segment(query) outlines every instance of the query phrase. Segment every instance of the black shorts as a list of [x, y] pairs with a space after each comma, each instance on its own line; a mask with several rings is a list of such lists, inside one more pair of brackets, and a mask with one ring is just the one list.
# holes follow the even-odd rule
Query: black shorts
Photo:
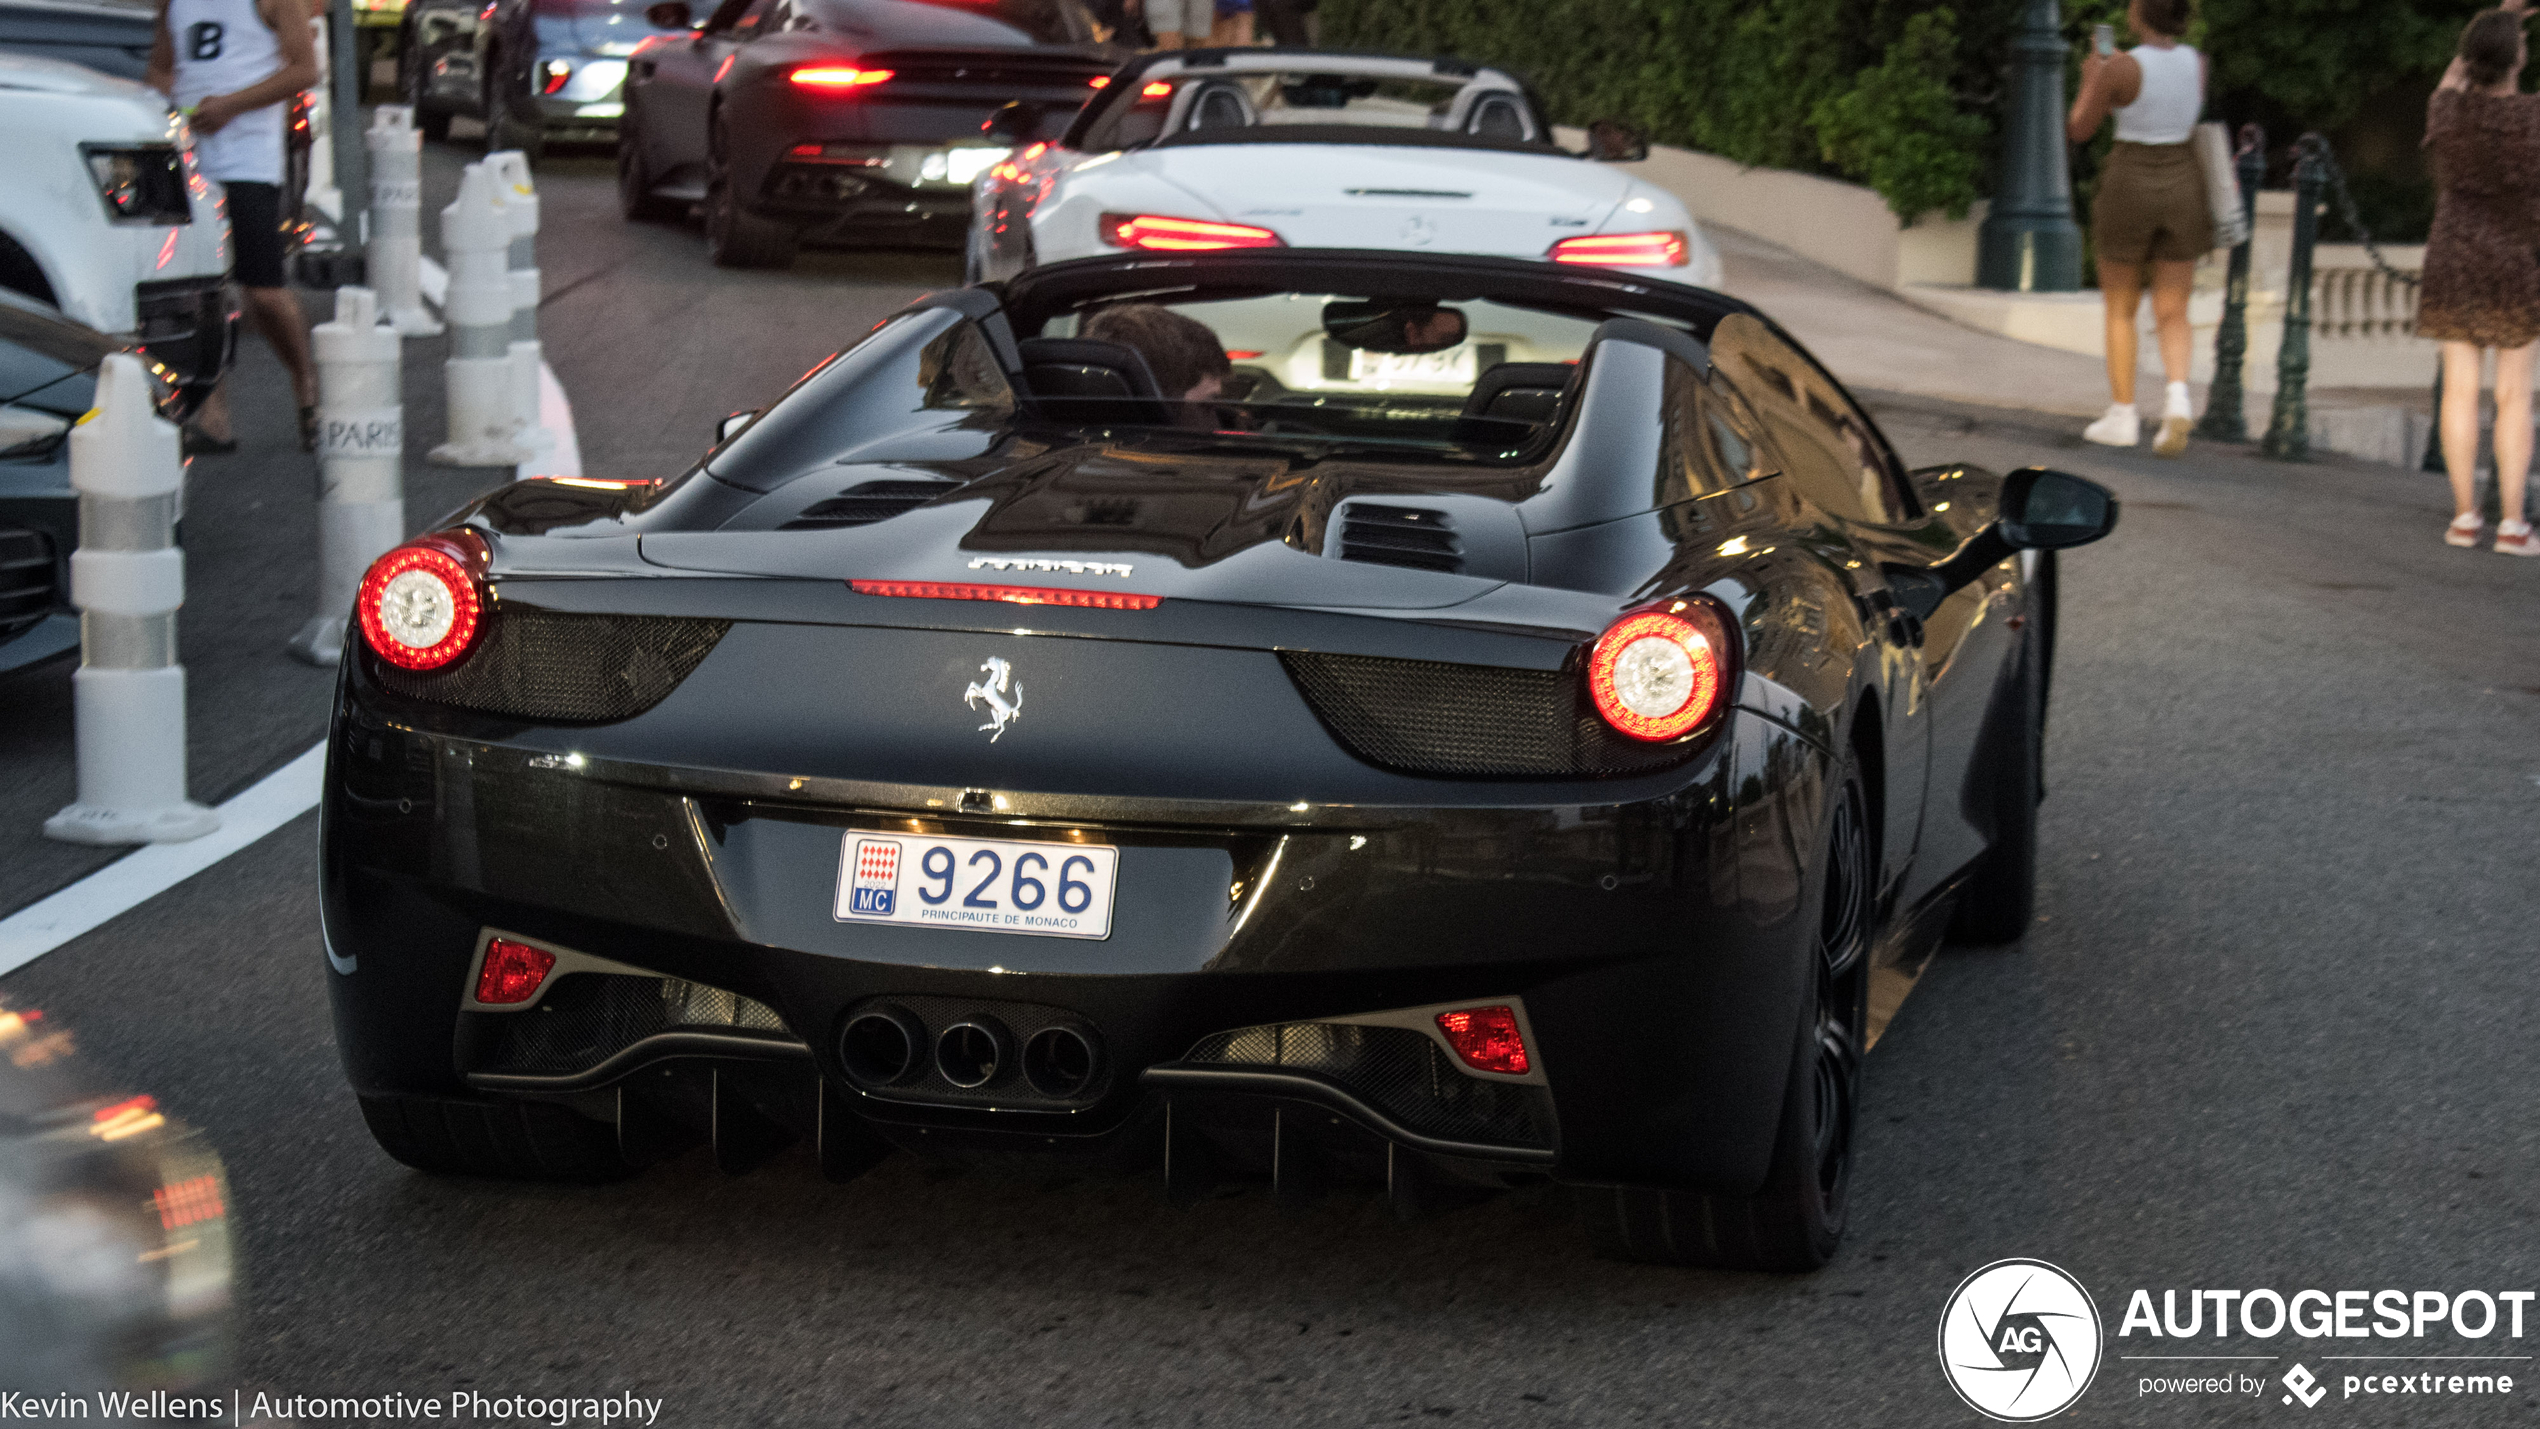
[[275, 184], [247, 181], [224, 182], [233, 255], [232, 277], [244, 288], [281, 288], [287, 286], [284, 258], [285, 245], [281, 225], [280, 187]]

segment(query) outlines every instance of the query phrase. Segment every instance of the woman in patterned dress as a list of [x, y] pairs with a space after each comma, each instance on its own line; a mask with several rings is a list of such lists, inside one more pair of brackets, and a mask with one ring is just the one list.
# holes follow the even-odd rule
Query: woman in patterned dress
[[2502, 516], [2493, 549], [2504, 554], [2540, 557], [2540, 540], [2525, 517], [2525, 494], [2533, 448], [2532, 400], [2534, 345], [2540, 338], [2540, 96], [2518, 92], [2525, 51], [2520, 2], [2508, 8], [2483, 11], [2466, 26], [2456, 57], [2429, 103], [2426, 140], [2440, 192], [2423, 267], [2418, 333], [2442, 343], [2441, 441], [2457, 513], [2444, 534], [2449, 545], [2477, 546], [2484, 528], [2474, 492], [2481, 371], [2487, 349], [2496, 350], [2494, 447]]

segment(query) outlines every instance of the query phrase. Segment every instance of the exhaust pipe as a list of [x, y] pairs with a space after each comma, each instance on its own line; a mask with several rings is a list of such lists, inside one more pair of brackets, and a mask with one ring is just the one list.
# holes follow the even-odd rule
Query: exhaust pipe
[[886, 1004], [868, 1009], [849, 1020], [840, 1033], [840, 1058], [850, 1076], [861, 1083], [884, 1086], [895, 1085], [922, 1077], [925, 1067], [922, 1055], [926, 1037], [924, 1026], [911, 1014], [898, 1006]]
[[1012, 1039], [1004, 1026], [992, 1017], [971, 1016], [948, 1027], [935, 1039], [935, 1069], [949, 1085], [966, 1090], [982, 1087], [1009, 1071], [1013, 1062]]
[[1052, 1099], [1070, 1099], [1083, 1093], [1093, 1082], [1097, 1069], [1097, 1053], [1089, 1036], [1075, 1028], [1063, 1025], [1045, 1028], [1028, 1039], [1021, 1058], [1024, 1077], [1033, 1090]]

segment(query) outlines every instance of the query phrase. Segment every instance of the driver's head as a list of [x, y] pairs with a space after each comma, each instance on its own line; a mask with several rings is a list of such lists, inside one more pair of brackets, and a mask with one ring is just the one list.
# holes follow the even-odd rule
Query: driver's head
[[1080, 334], [1085, 338], [1121, 344], [1141, 354], [1156, 380], [1160, 395], [1171, 401], [1205, 402], [1216, 398], [1232, 368], [1217, 335], [1203, 323], [1153, 304], [1123, 304], [1102, 309], [1085, 322]]

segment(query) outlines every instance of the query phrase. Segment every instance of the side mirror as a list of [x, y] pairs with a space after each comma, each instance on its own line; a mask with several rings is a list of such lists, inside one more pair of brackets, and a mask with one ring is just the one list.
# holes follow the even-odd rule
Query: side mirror
[[1588, 126], [1586, 158], [1602, 162], [1638, 162], [1648, 158], [1649, 148], [1646, 138], [1630, 126], [1618, 120], [1606, 119], [1593, 122]]
[[2118, 522], [2119, 502], [2108, 489], [2081, 477], [2046, 468], [2030, 467], [2010, 473], [2004, 480], [1999, 520], [2003, 538], [2016, 549], [2059, 549], [2089, 544], [2112, 532]]
[[720, 445], [738, 435], [756, 420], [760, 412], [753, 410], [731, 413], [717, 422], [715, 429], [715, 444]]
[[1025, 101], [1013, 101], [1005, 104], [991, 114], [982, 126], [982, 135], [1011, 144], [1019, 145], [1030, 141], [1036, 137], [1043, 118], [1043, 106]]
[[690, 6], [683, 0], [659, 0], [644, 11], [645, 20], [655, 28], [665, 30], [686, 30], [692, 28], [694, 21]]
[[2063, 549], [2095, 542], [2116, 527], [2120, 506], [2112, 492], [2088, 479], [2045, 468], [2029, 466], [2004, 476], [1997, 519], [1977, 532], [1946, 559], [1926, 568], [1888, 567], [1885, 573], [1901, 607], [1926, 620], [1948, 595], [1972, 582], [1985, 570], [2023, 549]]

